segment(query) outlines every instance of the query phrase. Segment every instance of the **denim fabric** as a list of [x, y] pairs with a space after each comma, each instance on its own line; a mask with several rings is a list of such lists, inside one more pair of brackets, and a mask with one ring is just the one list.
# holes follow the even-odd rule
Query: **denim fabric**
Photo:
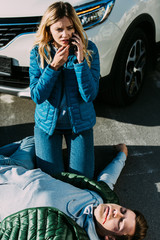
[[35, 147], [34, 138], [33, 136], [29, 136], [20, 141], [11, 143], [2, 147], [0, 147], [0, 165], [17, 165], [22, 166], [27, 169], [33, 169], [35, 166]]
[[[54, 135], [50, 136], [42, 130], [35, 125], [34, 135], [35, 133], [35, 144], [37, 163], [37, 167], [41, 168], [45, 172], [49, 174], [55, 174], [59, 173], [63, 171], [67, 171], [75, 173], [86, 176], [93, 179], [94, 171], [94, 154], [93, 133], [93, 129], [88, 130], [83, 132], [79, 134], [75, 134], [70, 130], [55, 130]], [[62, 152], [62, 141], [64, 135], [66, 141], [68, 154], [68, 158], [67, 169], [65, 169], [64, 164]]]
[[0, 148], [0, 155], [3, 155], [7, 157], [8, 155], [8, 157], [12, 155], [18, 148], [20, 145], [22, 141], [21, 140], [16, 142], [15, 142], [5, 145], [1, 147]]

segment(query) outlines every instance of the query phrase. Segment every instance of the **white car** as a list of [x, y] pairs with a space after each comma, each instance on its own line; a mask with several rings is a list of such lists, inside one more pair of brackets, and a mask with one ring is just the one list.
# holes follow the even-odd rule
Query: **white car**
[[[87, 0], [67, 0], [74, 6], [88, 36], [98, 47], [100, 56], [101, 77], [100, 86], [100, 92], [104, 100], [111, 99], [115, 104], [123, 105], [132, 102], [140, 91], [144, 78], [153, 56], [160, 41], [160, 0]], [[33, 45], [36, 30], [41, 18], [48, 6], [54, 2], [53, 0], [6, 0], [1, 3], [0, 14], [0, 92], [15, 94], [22, 97], [29, 96], [29, 77], [28, 72], [30, 51]]]

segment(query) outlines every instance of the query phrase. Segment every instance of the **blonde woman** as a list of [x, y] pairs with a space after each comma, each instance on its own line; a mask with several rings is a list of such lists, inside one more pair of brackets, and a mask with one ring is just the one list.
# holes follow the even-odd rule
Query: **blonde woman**
[[[36, 104], [35, 117], [35, 127], [34, 132], [37, 163], [37, 167], [50, 174], [56, 174], [62, 171], [67, 171], [85, 175], [86, 176], [92, 178], [94, 174], [94, 156], [93, 127], [96, 122], [96, 117], [93, 102], [97, 95], [99, 86], [100, 68], [98, 51], [94, 43], [88, 40], [80, 21], [73, 7], [68, 2], [56, 2], [47, 8], [42, 19], [37, 32], [35, 44], [30, 55], [30, 83], [31, 97]], [[68, 163], [64, 165], [62, 154], [62, 139], [64, 135], [68, 152]]]

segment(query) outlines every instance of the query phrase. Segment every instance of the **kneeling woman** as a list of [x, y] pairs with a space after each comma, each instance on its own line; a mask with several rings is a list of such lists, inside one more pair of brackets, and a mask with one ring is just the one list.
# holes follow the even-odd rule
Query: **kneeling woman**
[[[100, 68], [98, 50], [94, 43], [88, 40], [80, 21], [73, 7], [69, 3], [57, 2], [48, 7], [42, 19], [37, 32], [35, 44], [30, 55], [30, 81], [31, 97], [36, 104], [35, 117], [35, 142], [37, 161], [37, 167], [50, 174], [55, 174], [65, 170], [84, 175], [92, 179], [94, 172], [94, 155], [93, 132], [93, 127], [96, 121], [96, 117], [93, 102], [97, 95], [99, 86]], [[68, 158], [67, 169], [64, 169], [62, 153], [62, 141], [64, 135], [68, 152]]]

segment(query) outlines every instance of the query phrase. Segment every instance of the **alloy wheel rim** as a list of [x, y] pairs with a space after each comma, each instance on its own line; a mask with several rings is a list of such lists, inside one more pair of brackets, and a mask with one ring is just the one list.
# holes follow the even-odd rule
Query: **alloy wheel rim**
[[131, 48], [127, 59], [125, 73], [125, 86], [127, 94], [129, 97], [133, 97], [136, 96], [140, 89], [142, 84], [145, 71], [146, 61], [146, 48], [144, 43], [145, 42], [140, 39], [135, 42], [134, 43]]

